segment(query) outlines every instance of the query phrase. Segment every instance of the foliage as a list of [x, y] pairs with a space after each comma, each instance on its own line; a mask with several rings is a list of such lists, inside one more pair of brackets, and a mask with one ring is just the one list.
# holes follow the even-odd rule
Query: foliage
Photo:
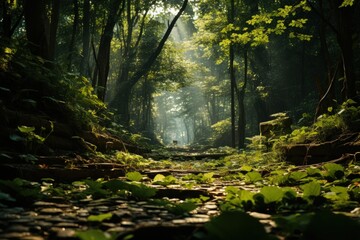
[[256, 171], [253, 171], [246, 173], [245, 178], [245, 182], [250, 183], [254, 183], [258, 181], [261, 181], [262, 179], [262, 177], [260, 173]]
[[185, 215], [189, 213], [193, 210], [197, 208], [197, 204], [193, 201], [191, 199], [187, 199], [184, 201], [177, 203], [164, 199], [156, 199], [151, 201], [152, 203], [160, 206], [164, 206], [167, 210], [175, 215], [179, 216], [181, 215]]
[[288, 38], [296, 38], [305, 41], [310, 41], [312, 36], [301, 31], [309, 19], [298, 16], [311, 10], [306, 1], [300, 1], [299, 3], [291, 5], [285, 5], [274, 10], [273, 11], [264, 9], [260, 12], [251, 16], [246, 16], [246, 24], [230, 23], [222, 29], [221, 33], [227, 34], [228, 38], [226, 38], [221, 42], [221, 46], [225, 49], [232, 43], [240, 44], [244, 46], [249, 45], [253, 47], [269, 43], [271, 35], [281, 35], [288, 32]]
[[214, 218], [209, 222], [205, 224], [206, 233], [204, 239], [217, 239], [222, 240], [233, 239], [237, 239], [240, 237], [244, 239], [273, 239], [271, 236], [267, 234], [265, 230], [263, 225], [256, 219], [247, 214], [242, 212], [235, 211], [233, 212], [225, 212], [218, 216]]
[[171, 175], [165, 176], [161, 174], [157, 174], [154, 178], [152, 184], [156, 185], [160, 185], [165, 186], [178, 183], [177, 177], [176, 179], [175, 177]]
[[115, 153], [115, 156], [117, 161], [124, 164], [128, 167], [133, 168], [141, 168], [145, 166], [149, 165], [150, 162], [139, 155], [127, 152], [119, 151]]
[[21, 136], [17, 134], [12, 134], [8, 137], [12, 140], [18, 142], [18, 141], [23, 142], [26, 144], [26, 149], [32, 153], [36, 153], [39, 146], [39, 145], [44, 144], [45, 141], [50, 135], [53, 131], [54, 127], [53, 121], [49, 121], [50, 125], [50, 129], [48, 133], [46, 135], [46, 128], [42, 126], [39, 134], [35, 133], [35, 127], [24, 126], [18, 126], [17, 129]]
[[287, 216], [275, 217], [275, 221], [279, 228], [283, 230], [287, 236], [295, 236], [299, 234], [299, 233], [303, 233], [303, 239], [352, 239], [352, 236], [359, 234], [359, 224], [351, 218], [346, 216], [342, 214], [336, 214], [329, 211], [321, 211], [319, 212], [304, 213], [298, 214], [294, 214]]
[[250, 143], [246, 145], [247, 149], [254, 151], [266, 151], [267, 149], [267, 140], [265, 136], [258, 135], [254, 135], [256, 136], [253, 136], [246, 139], [250, 141]]
[[340, 6], [340, 7], [344, 7], [353, 6], [353, 5], [355, 1], [356, 0], [344, 0]]
[[214, 181], [215, 179], [213, 178], [214, 174], [213, 172], [210, 172], [206, 173], [200, 173], [196, 175], [194, 174], [188, 174], [186, 175], [181, 179], [186, 180], [193, 180], [198, 183], [210, 183]]
[[102, 221], [110, 219], [112, 216], [112, 214], [110, 213], [103, 213], [105, 214], [93, 215], [88, 216], [87, 220], [90, 221], [98, 222], [102, 222]]
[[275, 150], [279, 149], [278, 147], [284, 144], [290, 144], [316, 142], [320, 142], [330, 140], [335, 138], [342, 133], [349, 131], [357, 131], [359, 127], [360, 108], [355, 101], [350, 99], [346, 101], [335, 109], [331, 108], [328, 109], [328, 113], [319, 116], [314, 124], [310, 126], [305, 126], [298, 128], [294, 129], [291, 133], [287, 135], [279, 136], [273, 140], [273, 149]]
[[16, 178], [12, 180], [0, 180], [0, 192], [2, 197], [0, 198], [0, 202], [4, 202], [4, 204], [12, 202], [16, 202], [17, 204], [24, 203], [30, 203], [34, 201], [42, 199], [44, 196], [41, 192], [41, 188], [39, 184], [28, 181], [23, 179], [17, 178]]
[[143, 176], [141, 173], [137, 172], [129, 172], [126, 174], [126, 178], [131, 181], [142, 181], [140, 180], [144, 177]]
[[[11, 51], [8, 51], [11, 64], [5, 71], [9, 74], [15, 73], [22, 85], [26, 82], [27, 87], [35, 86], [43, 86], [42, 89], [36, 89], [37, 91], [41, 91], [42, 97], [47, 99], [57, 105], [65, 105], [70, 110], [61, 114], [68, 114], [68, 118], [72, 120], [74, 126], [81, 128], [87, 128], [98, 127], [98, 124], [109, 117], [105, 104], [98, 99], [94, 92], [89, 80], [79, 75], [80, 74], [69, 73], [63, 70], [60, 65], [45, 60], [39, 57], [34, 56], [20, 44], [11, 47]], [[29, 99], [36, 102], [40, 99]], [[60, 109], [56, 109], [56, 111], [60, 111]]]
[[[231, 186], [227, 187], [225, 191], [227, 193], [225, 201], [222, 202], [220, 207], [222, 211], [236, 210], [265, 212], [269, 213], [280, 212], [288, 210], [305, 209], [311, 210], [321, 208], [344, 209], [350, 209], [357, 206], [359, 188], [354, 186], [354, 182], [347, 178], [348, 175], [343, 166], [333, 163], [326, 163], [320, 168], [307, 167], [306, 171], [273, 170], [269, 175], [260, 178], [261, 175], [249, 168], [247, 174], [247, 180], [245, 175], [240, 175], [239, 179], [250, 184], [249, 178], [254, 174], [254, 178], [253, 182], [257, 183], [258, 192]], [[274, 185], [267, 185], [269, 183]]]
[[75, 235], [82, 240], [113, 240], [117, 239], [117, 238], [116, 234], [112, 234], [105, 232], [102, 231], [98, 229], [88, 229], [90, 230], [81, 231], [77, 231]]
[[230, 134], [231, 124], [230, 118], [227, 119], [223, 120], [222, 120], [216, 123], [211, 126], [212, 132], [211, 141], [214, 146], [220, 146], [229, 145], [229, 139]]

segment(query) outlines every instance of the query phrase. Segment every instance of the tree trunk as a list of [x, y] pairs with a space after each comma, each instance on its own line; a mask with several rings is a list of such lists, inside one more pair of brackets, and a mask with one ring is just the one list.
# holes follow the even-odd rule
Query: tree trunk
[[83, 7], [83, 16], [82, 23], [83, 27], [82, 40], [83, 47], [82, 48], [82, 56], [80, 70], [81, 74], [88, 77], [90, 76], [90, 71], [88, 65], [89, 58], [90, 56], [90, 0], [84, 0]]
[[[325, 69], [326, 67], [327, 76], [326, 87], [321, 87], [321, 81], [319, 81], [319, 94], [320, 98], [315, 114], [314, 122], [322, 114], [327, 112], [327, 108], [330, 107], [333, 101], [331, 100], [335, 99], [334, 86], [333, 88], [335, 77], [335, 67], [330, 54], [326, 36], [326, 29], [327, 24], [323, 18], [321, 18], [319, 29], [320, 51], [324, 61]], [[319, 0], [319, 9], [323, 12], [323, 1]], [[328, 88], [328, 94], [325, 94], [327, 91], [323, 91], [323, 89]]]
[[[253, 61], [250, 60], [251, 68], [253, 72], [258, 76], [252, 79], [253, 88], [255, 93], [254, 106], [257, 118], [257, 126], [259, 126], [259, 123], [268, 120], [268, 111], [265, 100], [262, 97], [260, 92], [256, 91], [257, 87], [258, 87], [265, 83], [269, 83], [269, 77], [270, 67], [268, 55], [267, 51], [265, 46], [261, 45], [252, 50], [253, 54]], [[248, 0], [245, 2], [250, 8], [250, 14], [252, 15], [259, 14], [259, 0]], [[247, 55], [249, 53], [245, 53], [244, 58], [246, 67], [249, 63]], [[247, 80], [247, 70], [245, 70], [244, 81]], [[250, 51], [248, 49], [244, 51]]]
[[11, 18], [10, 7], [8, 2], [9, 1], [3, 0], [2, 5], [2, 16], [3, 20], [2, 25], [3, 30], [2, 37], [5, 39], [9, 40], [11, 37]]
[[53, 60], [52, 61], [55, 59], [56, 47], [56, 40], [58, 25], [59, 21], [60, 9], [60, 4], [61, 0], [54, 0], [52, 1], [51, 18], [50, 29], [49, 48], [49, 60]]
[[338, 35], [338, 43], [341, 49], [341, 53], [342, 57], [344, 74], [344, 83], [343, 94], [345, 99], [349, 99], [357, 97], [356, 88], [356, 82], [354, 70], [353, 42], [352, 38], [353, 36], [353, 20], [352, 22], [354, 10], [352, 7], [345, 7], [343, 8], [337, 8], [338, 12], [339, 20], [338, 25], [339, 23], [338, 30], [339, 28]]
[[238, 97], [238, 101], [239, 117], [238, 122], [239, 142], [239, 149], [243, 149], [246, 147], [245, 146], [246, 123], [245, 106], [244, 101], [245, 95], [245, 91], [247, 86], [248, 76], [247, 78], [248, 66], [248, 62], [247, 49], [245, 49], [244, 52], [244, 80], [243, 85], [239, 90]]
[[30, 50], [33, 54], [41, 57], [45, 59], [50, 60], [50, 56], [49, 39], [50, 38], [48, 28], [49, 30], [49, 20], [46, 15], [45, 5], [42, 0], [25, 0], [24, 7], [25, 25], [27, 38], [29, 42], [29, 46]]
[[72, 32], [71, 39], [69, 45], [68, 65], [68, 69], [69, 73], [71, 71], [72, 63], [72, 58], [74, 50], [75, 41], [78, 27], [79, 23], [79, 7], [78, 0], [73, 0], [74, 12], [74, 19]]
[[134, 86], [131, 86], [129, 82], [125, 82], [127, 83], [123, 83], [118, 86], [118, 93], [116, 96], [117, 102], [115, 111], [118, 113], [117, 116], [117, 121], [127, 127], [129, 126], [130, 122], [130, 115], [129, 106], [131, 94], [131, 90]]
[[[230, 73], [231, 89], [231, 147], [235, 148], [236, 144], [236, 137], [235, 139], [236, 134], [235, 123], [235, 95], [236, 81], [235, 77], [234, 60], [235, 56], [233, 43], [230, 44], [229, 55], [229, 65], [230, 63], [229, 69]], [[234, 0], [231, 0], [231, 3], [229, 17], [229, 23], [234, 23], [235, 5]]]
[[106, 91], [107, 81], [109, 71], [109, 67], [110, 51], [111, 41], [113, 37], [113, 30], [117, 20], [119, 14], [118, 12], [120, 8], [122, 2], [124, 7], [124, 1], [112, 0], [109, 7], [109, 15], [102, 35], [100, 41], [99, 49], [97, 58], [98, 60], [98, 65], [95, 70], [97, 74], [95, 75], [97, 79], [97, 94], [99, 99], [103, 101], [105, 100], [105, 95]]

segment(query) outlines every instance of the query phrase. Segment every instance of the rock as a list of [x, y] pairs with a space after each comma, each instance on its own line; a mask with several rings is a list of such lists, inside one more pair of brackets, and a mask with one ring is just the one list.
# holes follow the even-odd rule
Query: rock
[[10, 225], [7, 229], [7, 231], [12, 232], [29, 232], [29, 227], [22, 225]]
[[23, 239], [30, 236], [31, 234], [28, 232], [10, 232], [6, 233], [0, 234], [0, 239]]
[[121, 226], [126, 227], [132, 227], [136, 224], [130, 220], [124, 220], [122, 221], [121, 222]]
[[58, 240], [63, 239], [75, 239], [75, 231], [71, 229], [67, 229], [55, 227], [53, 227], [52, 229], [51, 227], [49, 239], [54, 239]]
[[260, 135], [269, 138], [274, 136], [275, 135], [279, 135], [283, 134], [288, 133], [291, 131], [291, 127], [292, 121], [290, 117], [285, 113], [279, 113], [275, 114], [272, 114], [271, 117], [275, 118], [275, 119], [269, 121], [259, 123]]
[[42, 210], [41, 208], [39, 212], [42, 214], [46, 214], [55, 215], [63, 213], [63, 210], [59, 208], [43, 208]]

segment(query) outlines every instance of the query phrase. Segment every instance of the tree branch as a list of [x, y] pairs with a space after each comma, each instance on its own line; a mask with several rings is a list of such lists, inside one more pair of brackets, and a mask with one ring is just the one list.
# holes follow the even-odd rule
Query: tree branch
[[172, 30], [174, 27], [177, 21], [182, 14], [185, 10], [188, 3], [188, 0], [184, 0], [182, 6], [171, 22], [167, 30], [158, 45], [158, 46], [148, 59], [139, 69], [130, 80], [131, 85], [135, 85], [139, 80], [142, 77], [147, 74], [149, 70], [156, 60], [157, 58], [160, 54], [165, 44], [165, 43], [170, 35]]

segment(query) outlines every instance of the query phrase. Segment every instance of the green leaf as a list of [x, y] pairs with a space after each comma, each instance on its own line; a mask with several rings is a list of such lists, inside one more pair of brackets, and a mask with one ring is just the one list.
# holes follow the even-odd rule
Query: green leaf
[[126, 178], [131, 181], [140, 181], [143, 177], [143, 175], [141, 173], [137, 172], [129, 172], [126, 174]]
[[23, 154], [18, 156], [23, 160], [26, 160], [24, 161], [34, 163], [39, 160], [35, 155], [29, 154]]
[[335, 201], [347, 201], [351, 198], [350, 197], [348, 193], [348, 189], [346, 187], [336, 186], [335, 186], [330, 188], [330, 192], [328, 192], [323, 196], [326, 198]]
[[120, 190], [129, 190], [129, 183], [127, 183], [123, 181], [115, 179], [108, 181], [104, 183], [103, 182], [103, 187], [110, 190], [111, 192], [115, 193]]
[[18, 130], [22, 133], [30, 133], [35, 131], [35, 127], [23, 126], [18, 126]]
[[20, 136], [16, 134], [12, 134], [8, 137], [13, 141], [18, 142], [26, 142], [26, 138]]
[[209, 173], [204, 173], [201, 178], [201, 182], [207, 183], [208, 182], [213, 182], [214, 180], [213, 175], [215, 174], [212, 172], [207, 172]]
[[314, 214], [315, 213], [303, 213], [301, 214], [294, 214], [287, 216], [283, 216], [275, 217], [274, 219], [276, 223], [277, 226], [284, 231], [291, 235], [297, 232], [302, 232], [305, 230]]
[[321, 188], [320, 183], [313, 181], [312, 182], [302, 185], [301, 188], [303, 191], [303, 196], [306, 197], [314, 197], [319, 196], [321, 192]]
[[309, 176], [321, 176], [321, 172], [320, 169], [311, 167], [307, 167], [309, 168], [306, 168], [306, 171]]
[[355, 0], [344, 0], [342, 4], [341, 3], [340, 8], [344, 7], [348, 7], [353, 6]]
[[282, 189], [278, 187], [270, 186], [264, 186], [260, 191], [260, 193], [264, 196], [264, 200], [267, 205], [269, 203], [281, 201], [284, 195], [284, 193]]
[[341, 214], [335, 214], [329, 211], [323, 211], [315, 214], [312, 218], [308, 225], [303, 234], [303, 239], [331, 240], [332, 239], [350, 240], [357, 239], [360, 235], [360, 224], [355, 220], [351, 218]]
[[76, 232], [75, 236], [81, 239], [82, 240], [114, 240], [118, 237], [114, 234], [110, 234], [97, 229], [91, 229], [89, 230]]
[[146, 200], [156, 195], [157, 189], [149, 187], [143, 184], [139, 184], [141, 185], [132, 185], [130, 188], [130, 189], [132, 196], [140, 200]]
[[185, 215], [183, 214], [188, 213], [197, 208], [197, 205], [195, 203], [191, 202], [182, 202], [184, 203], [175, 204], [168, 207], [167, 206], [168, 211], [176, 215]]
[[174, 176], [170, 175], [169, 175], [165, 177], [165, 176], [161, 174], [158, 174], [154, 177], [153, 184], [157, 185], [161, 185], [166, 186], [171, 184], [175, 184], [177, 181], [177, 180]]
[[270, 239], [269, 235], [266, 232], [263, 225], [256, 219], [247, 214], [247, 213], [235, 211], [231, 211], [229, 212], [225, 212], [218, 216], [214, 218], [209, 222], [204, 225], [204, 226], [208, 233], [210, 239], [224, 240], [235, 239], [260, 239], [265, 240]]
[[248, 172], [245, 176], [245, 181], [249, 183], [254, 183], [258, 181], [261, 181], [262, 179], [262, 177], [260, 173], [258, 172], [254, 171], [252, 172]]
[[11, 202], [15, 202], [16, 200], [10, 196], [10, 195], [6, 193], [0, 192], [0, 201], [3, 200]]
[[295, 172], [290, 173], [290, 174], [289, 178], [295, 181], [298, 181], [306, 177], [307, 177], [307, 173], [306, 172], [302, 172], [299, 171]]
[[252, 166], [244, 165], [240, 168], [240, 171], [244, 171], [249, 172], [253, 169]]
[[89, 221], [101, 222], [105, 220], [111, 219], [112, 215], [112, 213], [107, 213], [103, 214], [95, 215], [91, 215], [86, 219]]
[[326, 176], [330, 177], [334, 179], [338, 179], [342, 178], [345, 174], [344, 171], [344, 167], [342, 165], [334, 163], [327, 163], [323, 165], [323, 167], [326, 171]]
[[160, 182], [164, 180], [165, 178], [165, 176], [161, 174], [158, 174], [154, 177], [153, 182]]

